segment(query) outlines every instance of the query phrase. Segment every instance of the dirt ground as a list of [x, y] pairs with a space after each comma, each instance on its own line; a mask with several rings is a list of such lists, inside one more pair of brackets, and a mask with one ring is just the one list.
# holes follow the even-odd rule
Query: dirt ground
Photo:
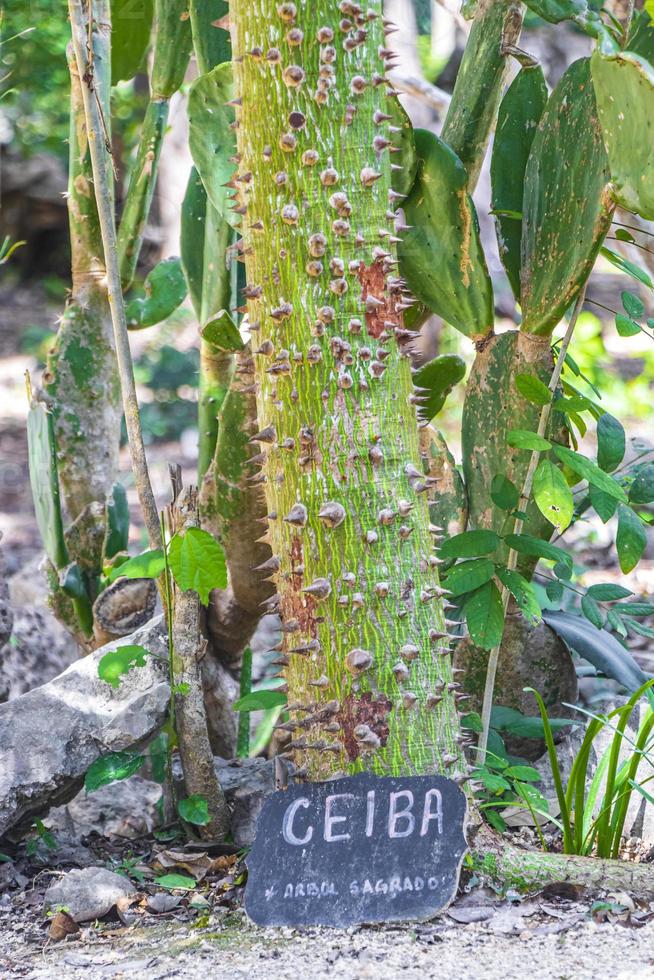
[[312, 980], [374, 978], [434, 978], [453, 980], [467, 976], [484, 980], [591, 980], [609, 976], [614, 980], [642, 980], [654, 976], [654, 922], [639, 927], [593, 922], [587, 910], [569, 915], [550, 904], [548, 913], [524, 904], [495, 913], [489, 921], [459, 925], [445, 915], [427, 924], [377, 928], [354, 928], [345, 932], [317, 929], [262, 930], [250, 924], [243, 913], [222, 911], [200, 926], [170, 921], [147, 928], [110, 928], [100, 935], [84, 935], [75, 941], [48, 946], [40, 935], [17, 922], [5, 923], [0, 944], [0, 974], [7, 980], [22, 978], [26, 980], [98, 980], [102, 978], [158, 980], [169, 977], [202, 980], [208, 976], [221, 976], [233, 980], [255, 980], [310, 975]]

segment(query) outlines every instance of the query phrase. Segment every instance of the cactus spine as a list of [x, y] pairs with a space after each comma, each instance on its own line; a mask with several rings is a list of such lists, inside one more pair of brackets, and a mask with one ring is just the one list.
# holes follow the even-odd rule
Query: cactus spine
[[365, 768], [382, 773], [443, 771], [451, 775], [462, 769], [453, 685], [438, 577], [433, 565], [425, 481], [422, 476], [409, 364], [401, 345], [408, 339], [401, 323], [406, 299], [395, 271], [394, 196], [390, 186], [393, 134], [388, 127], [384, 67], [387, 58], [381, 0], [374, 0], [365, 13], [356, 3], [316, 0], [310, 7], [267, 0], [240, 0], [232, 5], [232, 41], [235, 57], [239, 178], [248, 205], [243, 224], [249, 318], [253, 332], [259, 432], [252, 438], [269, 509], [268, 530], [274, 556], [258, 573], [277, 580], [284, 641], [280, 659], [287, 679], [293, 733], [290, 748], [312, 779]]

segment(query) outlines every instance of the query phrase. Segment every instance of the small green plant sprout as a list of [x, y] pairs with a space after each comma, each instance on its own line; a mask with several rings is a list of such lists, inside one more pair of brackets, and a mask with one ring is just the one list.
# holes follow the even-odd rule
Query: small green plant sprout
[[52, 831], [48, 829], [40, 818], [36, 818], [32, 827], [32, 835], [27, 841], [25, 847], [26, 856], [31, 857], [36, 856], [40, 843], [50, 852], [57, 850], [58, 846], [58, 842]]
[[[560, 811], [564, 854], [589, 855], [594, 854], [601, 858], [618, 858], [629, 804], [633, 790], [641, 791], [645, 799], [651, 798], [642, 787], [647, 780], [637, 781], [638, 768], [643, 758], [652, 761], [654, 714], [650, 702], [643, 706], [637, 734], [632, 739], [627, 733], [627, 726], [637, 704], [652, 691], [654, 679], [650, 679], [635, 691], [626, 703], [603, 716], [577, 708], [589, 718], [584, 738], [575, 758], [565, 789], [554, 742], [552, 727], [541, 695], [532, 688], [525, 688], [536, 697], [543, 724], [548, 755]], [[590, 772], [591, 751], [599, 734], [607, 727], [614, 733], [609, 746], [601, 757], [592, 778]]]
[[3, 265], [7, 263], [18, 248], [27, 244], [26, 241], [19, 241], [12, 243], [9, 236], [6, 236], [0, 245], [0, 265]]

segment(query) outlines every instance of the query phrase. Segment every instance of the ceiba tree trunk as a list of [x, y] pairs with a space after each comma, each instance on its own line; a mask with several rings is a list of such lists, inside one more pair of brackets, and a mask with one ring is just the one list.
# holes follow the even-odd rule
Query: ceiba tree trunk
[[366, 4], [314, 0], [310, 5], [264, 0], [235, 0], [230, 9], [237, 111], [238, 171], [235, 181], [241, 197], [249, 322], [252, 330], [259, 432], [251, 440], [268, 503], [268, 536], [274, 556], [256, 573], [275, 578], [284, 629], [280, 657], [288, 687], [292, 750], [301, 769], [313, 780], [366, 769], [382, 774], [441, 772], [463, 780], [465, 775], [449, 646], [428, 514], [428, 480], [421, 472], [415, 404], [402, 313], [408, 302], [395, 261], [396, 198], [391, 188], [394, 132], [388, 122], [389, 92], [384, 73], [389, 64], [381, 0]]

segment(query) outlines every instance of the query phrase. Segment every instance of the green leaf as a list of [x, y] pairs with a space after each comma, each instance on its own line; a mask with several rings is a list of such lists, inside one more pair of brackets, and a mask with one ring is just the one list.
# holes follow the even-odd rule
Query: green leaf
[[616, 546], [621, 571], [626, 574], [636, 567], [641, 558], [646, 546], [647, 541], [641, 518], [629, 507], [621, 504], [618, 508], [618, 526], [616, 538]]
[[552, 448], [557, 457], [580, 477], [587, 480], [589, 484], [593, 485], [619, 501], [626, 503], [627, 499], [626, 493], [618, 483], [595, 464], [579, 453], [557, 444]]
[[464, 360], [456, 354], [443, 354], [428, 362], [413, 375], [413, 383], [416, 388], [426, 389], [425, 401], [418, 405], [418, 415], [423, 421], [430, 422], [440, 411], [454, 386], [462, 380], [466, 372], [466, 365]]
[[581, 609], [584, 615], [596, 628], [601, 629], [604, 624], [604, 617], [600, 608], [596, 600], [588, 593], [581, 598]]
[[523, 373], [515, 376], [515, 384], [517, 389], [524, 398], [531, 403], [540, 406], [548, 405], [552, 399], [552, 395], [547, 385], [536, 376], [531, 374]]
[[150, 38], [153, 16], [153, 0], [111, 0], [111, 77], [112, 85], [132, 79], [143, 65]]
[[445, 581], [446, 587], [453, 596], [458, 596], [475, 589], [492, 579], [495, 571], [493, 562], [485, 558], [480, 558], [458, 563], [448, 572]]
[[249, 712], [261, 710], [267, 710], [279, 706], [287, 705], [287, 696], [283, 692], [276, 690], [261, 690], [254, 691], [235, 701], [233, 705], [233, 711]]
[[625, 598], [633, 594], [631, 590], [617, 584], [611, 583], [601, 583], [590, 586], [587, 590], [587, 594], [598, 601], [613, 601]]
[[635, 504], [647, 504], [654, 501], [654, 463], [647, 463], [638, 471], [629, 491], [629, 501]]
[[224, 351], [241, 351], [245, 346], [239, 330], [228, 311], [220, 310], [205, 323], [200, 332], [203, 339], [217, 349]]
[[642, 283], [652, 290], [654, 286], [648, 273], [632, 262], [626, 259], [602, 245], [600, 252], [611, 264], [630, 277]]
[[480, 238], [476, 210], [468, 192], [468, 178], [464, 165], [449, 146], [434, 134], [417, 128], [413, 133], [419, 166], [413, 188], [403, 204], [408, 230], [403, 233], [397, 249], [401, 273], [418, 299], [447, 322], [467, 336], [485, 336], [494, 323], [493, 291]]
[[124, 486], [117, 481], [113, 486], [107, 502], [107, 529], [103, 552], [105, 560], [113, 557], [118, 553], [128, 548], [130, 518], [126, 492]]
[[55, 568], [62, 568], [68, 563], [68, 556], [63, 531], [57, 465], [57, 451], [53, 418], [42, 402], [33, 402], [29, 409], [27, 421], [27, 432], [30, 482], [37, 523], [46, 554]]
[[133, 668], [145, 666], [149, 651], [140, 645], [126, 645], [106, 653], [98, 663], [98, 677], [116, 689], [120, 686], [121, 677], [130, 672]]
[[491, 553], [497, 549], [501, 542], [499, 537], [494, 531], [481, 529], [463, 532], [453, 536], [444, 541], [439, 550], [440, 558], [466, 558], [482, 556]]
[[483, 784], [486, 790], [493, 794], [498, 794], [507, 791], [511, 788], [510, 783], [497, 774], [484, 770], [480, 770], [475, 775]]
[[596, 20], [597, 16], [590, 12], [586, 0], [528, 0], [527, 7], [545, 21], [549, 23], [559, 23], [565, 20], [577, 20], [581, 18], [582, 22], [589, 18]]
[[208, 803], [205, 797], [199, 794], [193, 794], [178, 802], [177, 807], [180, 817], [188, 823], [199, 826], [204, 826], [210, 822], [210, 817], [208, 807]]
[[527, 534], [521, 534], [510, 534], [505, 537], [505, 541], [508, 546], [520, 554], [547, 559], [556, 562], [561, 562], [570, 573], [573, 567], [572, 558], [561, 548]]
[[520, 494], [517, 488], [512, 481], [502, 474], [496, 474], [493, 478], [490, 490], [491, 498], [496, 505], [504, 510], [511, 511], [518, 505]]
[[606, 472], [611, 472], [617, 468], [624, 458], [626, 447], [626, 438], [624, 429], [621, 423], [608, 413], [604, 413], [597, 422], [597, 432], [598, 446], [597, 461], [600, 468]]
[[557, 578], [562, 581], [568, 582], [571, 580], [573, 572], [573, 567], [572, 562], [568, 563], [560, 560], [557, 560], [552, 569]]
[[560, 611], [546, 610], [543, 615], [545, 621], [565, 642], [569, 647], [607, 676], [616, 680], [629, 691], [634, 691], [648, 680], [647, 676], [617, 639], [606, 630], [597, 628], [584, 618], [577, 615]]
[[610, 496], [595, 486], [589, 486], [589, 493], [591, 504], [603, 523], [607, 523], [612, 518], [616, 511], [618, 502], [614, 497]]
[[547, 88], [541, 67], [528, 66], [521, 69], [504, 96], [499, 109], [491, 159], [492, 214], [496, 216], [496, 230], [500, 257], [504, 266], [516, 299], [520, 297], [521, 242], [524, 175], [529, 154], [536, 131], [548, 98]]
[[536, 132], [525, 171], [522, 246], [521, 306], [523, 319], [521, 331], [546, 337], [562, 319], [590, 274], [600, 246], [611, 224], [612, 204], [608, 191], [610, 175], [596, 108], [588, 57], [573, 61], [553, 90]]
[[197, 592], [202, 603], [206, 606], [212, 589], [225, 589], [227, 584], [226, 564], [223, 550], [210, 533], [198, 528], [189, 528], [182, 534], [176, 534], [170, 541], [168, 557], [170, 567], [177, 585], [183, 591], [193, 590]]
[[168, 318], [180, 305], [186, 297], [188, 290], [180, 259], [176, 257], [172, 257], [158, 263], [147, 276], [144, 283], [144, 296], [134, 298], [126, 305], [125, 313], [128, 329], [141, 329], [158, 324]]
[[627, 291], [622, 291], [621, 296], [623, 307], [628, 315], [636, 320], [642, 318], [645, 314], [645, 306], [640, 297]]
[[610, 607], [607, 612], [607, 624], [617, 633], [625, 639], [628, 635], [628, 631], [622, 619], [618, 614], [615, 607]]
[[572, 519], [574, 511], [574, 502], [572, 493], [560, 469], [549, 460], [543, 459], [539, 464], [534, 474], [532, 491], [536, 504], [541, 512], [551, 524], [561, 532], [568, 527]]
[[189, 91], [188, 105], [189, 127], [189, 145], [194, 164], [202, 180], [208, 197], [219, 216], [233, 227], [238, 227], [241, 217], [231, 209], [233, 190], [226, 185], [231, 181], [235, 167], [231, 160], [236, 150], [235, 135], [230, 127], [235, 118], [233, 107], [226, 105], [232, 98], [233, 83], [231, 63], [225, 62], [195, 80]]
[[84, 785], [87, 793], [91, 793], [101, 787], [116, 781], [127, 779], [138, 771], [145, 761], [145, 756], [137, 755], [127, 752], [113, 752], [99, 757], [89, 768], [86, 773]]
[[645, 616], [654, 615], [654, 604], [645, 602], [633, 602], [629, 603], [621, 603], [618, 609], [626, 615]]
[[464, 612], [469, 633], [473, 642], [482, 649], [491, 650], [502, 642], [504, 623], [504, 615], [501, 595], [495, 583], [490, 581], [471, 594], [465, 603]]
[[552, 443], [533, 432], [522, 430], [510, 430], [507, 437], [507, 443], [511, 446], [522, 449], [534, 451], [546, 451], [552, 449]]
[[518, 606], [528, 622], [535, 625], [541, 621], [541, 610], [532, 584], [516, 571], [498, 566], [497, 571], [498, 578], [514, 597]]
[[156, 579], [161, 575], [165, 567], [164, 552], [160, 550], [151, 550], [138, 555], [119, 565], [112, 568], [107, 578], [108, 583], [112, 583], [117, 579], [123, 577], [131, 579], [143, 578]]
[[503, 773], [506, 777], [528, 782], [539, 782], [541, 779], [541, 775], [538, 770], [532, 767], [524, 765], [512, 765], [503, 770]]
[[560, 581], [549, 581], [547, 584], [545, 589], [548, 599], [553, 602], [560, 602], [563, 596], [564, 588]]
[[169, 890], [176, 890], [178, 889], [188, 891], [193, 890], [196, 886], [196, 882], [194, 878], [176, 873], [169, 873], [154, 879], [154, 884]]

